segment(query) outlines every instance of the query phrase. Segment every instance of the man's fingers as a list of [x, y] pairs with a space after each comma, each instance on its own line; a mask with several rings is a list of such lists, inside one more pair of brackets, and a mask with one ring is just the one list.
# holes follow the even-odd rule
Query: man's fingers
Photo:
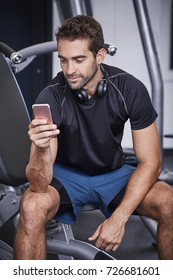
[[113, 243], [109, 244], [105, 249], [104, 247], [105, 251], [109, 252], [110, 251], [116, 251], [118, 248], [120, 244], [121, 243], [114, 244], [116, 243]]
[[100, 233], [100, 226], [99, 226], [93, 235], [88, 238], [88, 240], [92, 241], [98, 238], [98, 237]]

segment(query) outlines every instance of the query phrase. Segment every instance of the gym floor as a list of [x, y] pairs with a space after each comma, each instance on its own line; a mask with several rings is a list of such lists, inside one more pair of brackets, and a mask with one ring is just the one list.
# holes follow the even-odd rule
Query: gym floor
[[[139, 216], [132, 216], [129, 220], [126, 226], [126, 231], [123, 239], [121, 244], [116, 252], [111, 253], [116, 259], [123, 260], [158, 260], [157, 247], [154, 239], [142, 221]], [[82, 212], [79, 216], [75, 224], [72, 226], [73, 228], [75, 238], [84, 241], [88, 241], [88, 237], [93, 234], [99, 224], [104, 220], [104, 216], [102, 214], [99, 210], [92, 211]], [[0, 239], [5, 241], [10, 245], [13, 243], [14, 229], [9, 221], [7, 224], [0, 229]], [[173, 154], [173, 150], [165, 150], [164, 153], [164, 160], [163, 165], [165, 170], [170, 170], [172, 175], [173, 170], [172, 169]], [[173, 181], [171, 181], [171, 182], [173, 186]]]

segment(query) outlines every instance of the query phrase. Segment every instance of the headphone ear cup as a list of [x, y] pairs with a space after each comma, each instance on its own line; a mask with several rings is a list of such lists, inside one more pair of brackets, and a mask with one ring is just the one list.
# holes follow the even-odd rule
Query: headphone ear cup
[[75, 92], [75, 94], [78, 100], [82, 103], [83, 103], [88, 100], [88, 95], [86, 91], [82, 88], [81, 89]]
[[104, 79], [100, 81], [98, 85], [97, 91], [97, 95], [100, 96], [100, 97], [105, 95], [107, 90], [107, 81], [108, 80]]
[[[105, 95], [107, 90], [107, 81], [106, 79], [102, 79], [99, 83], [97, 89], [97, 95], [100, 97]], [[88, 95], [86, 91], [82, 88], [79, 90], [75, 91], [75, 95], [80, 103], [83, 103], [87, 101], [88, 99]]]

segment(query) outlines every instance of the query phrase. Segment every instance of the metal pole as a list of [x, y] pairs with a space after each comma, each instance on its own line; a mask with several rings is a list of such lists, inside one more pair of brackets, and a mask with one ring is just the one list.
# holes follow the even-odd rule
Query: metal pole
[[81, 5], [80, 0], [70, 0], [72, 12], [72, 16], [80, 15], [84, 14], [83, 13]]
[[162, 156], [163, 148], [163, 82], [160, 67], [155, 44], [151, 26], [147, 8], [146, 1], [144, 0], [133, 0], [133, 2], [136, 14], [139, 29], [143, 46], [144, 51], [148, 69], [151, 83], [152, 87], [152, 102], [154, 107], [158, 114], [158, 119], [157, 117], [156, 123], [158, 130], [160, 140], [161, 150], [161, 154]]

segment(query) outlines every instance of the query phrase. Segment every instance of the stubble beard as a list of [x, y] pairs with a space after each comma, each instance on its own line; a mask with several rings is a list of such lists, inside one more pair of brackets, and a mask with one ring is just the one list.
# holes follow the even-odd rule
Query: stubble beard
[[72, 90], [78, 90], [82, 88], [90, 82], [95, 76], [98, 70], [98, 68], [97, 64], [93, 64], [93, 69], [92, 73], [87, 76], [80, 75], [80, 77], [83, 79], [76, 84], [71, 83], [68, 79], [68, 77], [66, 78], [69, 86]]

